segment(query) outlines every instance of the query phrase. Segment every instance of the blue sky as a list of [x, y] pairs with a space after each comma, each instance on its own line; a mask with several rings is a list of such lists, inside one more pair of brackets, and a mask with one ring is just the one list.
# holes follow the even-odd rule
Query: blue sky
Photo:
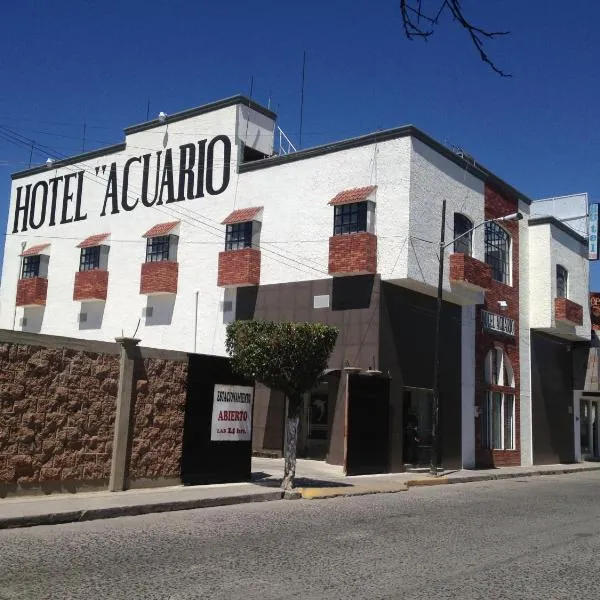
[[[160, 111], [170, 113], [239, 93], [249, 94], [253, 76], [253, 98], [266, 105], [270, 95], [282, 127], [294, 142], [298, 142], [300, 103], [300, 75], [303, 50], [307, 51], [303, 148], [409, 122], [441, 141], [461, 146], [488, 168], [532, 198], [588, 191], [592, 201], [600, 201], [600, 136], [597, 104], [600, 96], [600, 45], [595, 28], [600, 19], [600, 3], [595, 0], [579, 0], [572, 10], [546, 0], [463, 0], [464, 11], [484, 27], [510, 30], [512, 35], [487, 44], [491, 57], [513, 77], [501, 78], [480, 62], [467, 36], [446, 18], [429, 42], [407, 41], [403, 34], [398, 1], [336, 0], [300, 2], [229, 2], [133, 0], [94, 2], [84, 0], [43, 3], [24, 0], [4, 4], [0, 28], [0, 125], [67, 155], [81, 152], [83, 126], [86, 122], [86, 150], [122, 141], [124, 127], [145, 120], [148, 100], [152, 118]], [[30, 151], [0, 139], [0, 220], [6, 222], [11, 172], [28, 166]], [[592, 265], [592, 287], [600, 290], [600, 267]], [[44, 162], [48, 153], [33, 152], [33, 164]], [[437, 0], [422, 0], [424, 6]]]

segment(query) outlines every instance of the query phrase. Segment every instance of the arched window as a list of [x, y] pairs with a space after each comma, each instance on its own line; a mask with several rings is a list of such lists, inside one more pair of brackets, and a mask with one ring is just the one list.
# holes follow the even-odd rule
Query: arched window
[[510, 450], [515, 449], [515, 392], [505, 388], [515, 388], [514, 373], [510, 360], [501, 347], [495, 347], [486, 355], [485, 366], [485, 380], [486, 386], [485, 397], [482, 414], [482, 442], [484, 447], [489, 449]]
[[561, 265], [556, 265], [556, 287], [557, 289], [556, 296], [560, 298], [568, 298], [568, 270]]
[[473, 222], [467, 217], [460, 213], [454, 213], [454, 253], [463, 253], [470, 256], [472, 253], [472, 232]]
[[489, 222], [485, 224], [485, 262], [491, 266], [493, 279], [503, 283], [510, 284], [510, 236], [504, 229], [494, 222]]

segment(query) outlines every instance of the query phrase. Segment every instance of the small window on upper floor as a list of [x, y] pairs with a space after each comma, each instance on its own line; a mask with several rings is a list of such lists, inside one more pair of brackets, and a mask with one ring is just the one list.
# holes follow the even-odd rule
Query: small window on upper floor
[[27, 256], [23, 258], [22, 275], [22, 279], [26, 279], [38, 277], [40, 276], [40, 255]]
[[339, 235], [363, 232], [368, 231], [368, 201], [352, 203], [334, 206], [334, 235]]
[[246, 222], [240, 222], [226, 225], [225, 250], [237, 250], [252, 247], [253, 229], [253, 221], [248, 221]]
[[147, 239], [146, 262], [158, 262], [171, 260], [170, 256], [171, 238], [174, 236], [167, 235], [165, 236], [148, 237]]
[[473, 223], [469, 218], [462, 214], [458, 213], [454, 213], [454, 253], [462, 253], [471, 256], [472, 254], [472, 233]]
[[510, 285], [510, 236], [504, 229], [494, 222], [489, 222], [485, 224], [485, 261], [491, 268], [492, 274], [492, 278], [496, 281]]
[[81, 248], [80, 261], [80, 266], [79, 270], [82, 271], [96, 270], [100, 268], [100, 262], [101, 246], [92, 246], [92, 247]]
[[568, 298], [568, 270], [561, 265], [557, 265], [556, 270], [556, 294], [558, 298]]

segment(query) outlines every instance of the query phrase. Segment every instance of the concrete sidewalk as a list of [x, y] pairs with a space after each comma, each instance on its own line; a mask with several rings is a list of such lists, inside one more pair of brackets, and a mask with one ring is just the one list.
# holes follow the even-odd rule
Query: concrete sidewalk
[[[245, 503], [279, 500], [283, 497], [279, 485], [283, 472], [283, 459], [254, 458], [252, 465], [252, 482], [187, 487], [183, 486], [130, 490], [123, 492], [95, 492], [0, 499], [0, 529], [62, 523]], [[600, 463], [587, 463], [533, 467], [508, 467], [499, 469], [447, 471], [435, 478], [426, 473], [401, 473], [350, 477], [344, 476], [341, 468], [318, 461], [298, 459], [296, 489], [290, 497], [310, 499], [403, 492], [415, 486], [440, 485], [501, 479], [551, 475], [600, 470]]]

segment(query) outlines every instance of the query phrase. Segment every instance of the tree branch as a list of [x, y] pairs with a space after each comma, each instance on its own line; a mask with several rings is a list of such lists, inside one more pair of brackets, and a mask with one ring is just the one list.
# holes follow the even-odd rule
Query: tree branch
[[[484, 49], [484, 39], [495, 39], [496, 37], [508, 35], [509, 31], [488, 31], [471, 23], [464, 15], [461, 7], [460, 0], [441, 0], [437, 11], [434, 16], [428, 16], [422, 12], [422, 0], [400, 0], [400, 7], [405, 35], [410, 40], [417, 38], [427, 40], [434, 32], [445, 9], [451, 14], [454, 20], [467, 32], [481, 59], [485, 63], [495, 72], [504, 78], [512, 76], [498, 67]], [[427, 24], [422, 26], [421, 20]]]

